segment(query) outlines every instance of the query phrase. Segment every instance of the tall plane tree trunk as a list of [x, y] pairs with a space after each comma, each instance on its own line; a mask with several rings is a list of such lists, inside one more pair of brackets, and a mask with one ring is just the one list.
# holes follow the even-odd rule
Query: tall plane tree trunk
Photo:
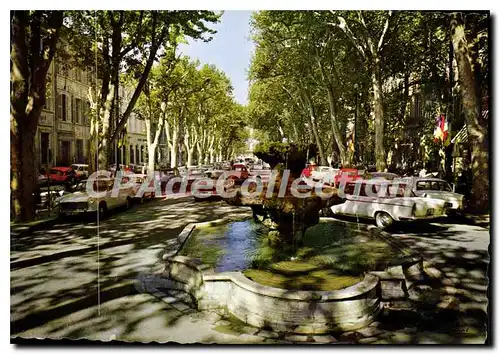
[[170, 150], [171, 158], [170, 167], [172, 168], [177, 167], [178, 143], [178, 133], [177, 129], [174, 129], [172, 136], [172, 143], [170, 146]]
[[11, 91], [10, 99], [11, 107], [10, 129], [11, 133], [11, 213], [16, 221], [31, 221], [35, 215], [35, 202], [33, 194], [36, 186], [36, 167], [34, 163], [34, 142], [40, 115], [45, 102], [47, 71], [52, 61], [63, 19], [63, 11], [16, 11], [11, 11], [11, 40], [10, 51], [11, 67], [10, 71]]
[[304, 98], [305, 103], [308, 110], [311, 127], [311, 129], [315, 142], [317, 146], [320, 157], [320, 165], [326, 165], [326, 158], [324, 154], [323, 147], [319, 135], [316, 122], [316, 115], [311, 97], [309, 95], [305, 90], [302, 90]]
[[197, 141], [197, 137], [195, 128], [191, 127], [193, 128], [186, 130], [186, 132], [184, 136], [184, 144], [186, 149], [187, 159], [186, 166], [191, 166], [192, 165], [194, 149], [196, 145]]
[[376, 167], [378, 171], [384, 171], [386, 167], [386, 155], [384, 145], [384, 117], [383, 96], [381, 78], [379, 59], [376, 57], [372, 74], [373, 100], [374, 117], [375, 135], [375, 151]]
[[466, 121], [469, 143], [471, 146], [471, 150], [473, 182], [471, 193], [471, 200], [469, 205], [477, 211], [489, 211], [489, 173], [488, 150], [488, 131], [480, 124], [480, 103], [477, 98], [476, 85], [474, 78], [468, 45], [465, 35], [464, 22], [461, 14], [454, 13], [451, 20], [451, 31], [453, 46], [458, 67], [458, 77]]
[[104, 107], [102, 111], [102, 122], [99, 146], [98, 157], [98, 168], [101, 170], [107, 170], [108, 162], [112, 152], [110, 145], [110, 141], [109, 137], [110, 133], [110, 122], [112, 115], [112, 107], [114, 98], [115, 90], [115, 85], [110, 83], [110, 88], [107, 95]]
[[342, 165], [345, 167], [350, 167], [352, 163], [353, 155], [349, 150], [349, 147], [346, 147], [342, 135], [339, 130], [337, 120], [336, 114], [337, 110], [335, 97], [332, 82], [327, 78], [326, 73], [323, 66], [321, 62], [321, 58], [318, 51], [315, 57], [319, 68], [321, 73], [322, 80], [326, 90], [329, 104], [330, 121], [332, 133], [333, 136], [338, 149], [340, 153]]

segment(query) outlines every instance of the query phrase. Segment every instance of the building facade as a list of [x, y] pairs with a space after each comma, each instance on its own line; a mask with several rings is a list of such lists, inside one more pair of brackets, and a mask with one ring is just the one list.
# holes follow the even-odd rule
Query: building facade
[[[88, 96], [92, 83], [92, 77], [90, 72], [76, 68], [66, 69], [54, 60], [49, 69], [47, 81], [46, 104], [41, 114], [35, 139], [35, 167], [49, 169], [54, 166], [68, 166], [74, 163], [88, 163], [88, 146], [90, 139], [90, 105]], [[147, 155], [147, 146], [144, 122], [140, 121], [132, 113], [127, 124], [127, 135], [124, 141], [126, 145], [120, 146], [119, 163], [143, 163]], [[121, 101], [126, 103], [127, 94]], [[124, 110], [126, 105], [122, 104]]]
[[37, 133], [35, 139], [35, 160], [36, 166], [47, 168], [57, 165], [67, 166], [73, 163], [87, 163], [87, 149], [90, 136], [89, 103], [87, 98], [90, 86], [90, 73], [77, 69], [65, 70], [53, 62], [48, 73], [46, 97], [46, 103], [40, 117]]

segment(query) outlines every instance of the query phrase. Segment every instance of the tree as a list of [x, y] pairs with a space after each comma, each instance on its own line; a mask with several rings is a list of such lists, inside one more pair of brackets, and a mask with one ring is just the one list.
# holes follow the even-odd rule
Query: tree
[[16, 221], [28, 221], [33, 219], [35, 214], [33, 193], [37, 175], [34, 163], [34, 141], [40, 115], [45, 102], [45, 97], [47, 73], [53, 59], [63, 20], [63, 11], [11, 11], [11, 43], [10, 47], [11, 65], [10, 73], [11, 83], [11, 189], [13, 212]]
[[[392, 11], [385, 12], [365, 11], [357, 11], [356, 13], [350, 12], [342, 16], [342, 14], [336, 14], [339, 22], [331, 24], [341, 29], [350, 40], [362, 59], [364, 60], [371, 72], [372, 84], [373, 105], [375, 132], [375, 153], [377, 170], [382, 171], [386, 168], [386, 155], [384, 145], [384, 104], [381, 54], [387, 44], [387, 38], [390, 38], [388, 31], [393, 31], [398, 27], [393, 24], [394, 16]], [[344, 17], [349, 18], [349, 25]]]
[[[160, 58], [173, 39], [181, 35], [207, 40], [211, 38], [203, 38], [206, 33], [212, 34], [216, 32], [206, 27], [206, 22], [217, 22], [220, 16], [210, 11], [89, 11], [75, 15], [73, 23], [74, 33], [87, 34], [90, 39], [98, 39], [83, 49], [86, 62], [92, 62], [97, 53], [99, 66], [98, 71], [101, 82], [100, 90], [94, 93], [93, 101], [95, 107], [94, 126], [98, 128], [91, 133], [92, 146], [99, 142], [99, 168], [105, 168], [109, 160], [112, 145], [120, 136], [133, 109], [145, 86], [154, 62]], [[117, 108], [120, 73], [127, 72], [133, 72], [137, 79], [133, 94], [122, 113]], [[75, 42], [77, 46], [82, 42]]]
[[[138, 117], [145, 122], [148, 151], [148, 174], [152, 175], [154, 173], [156, 152], [160, 137], [167, 120], [169, 112], [168, 107], [171, 103], [172, 93], [178, 89], [187, 73], [182, 74], [182, 76], [177, 75], [175, 70], [182, 58], [176, 56], [177, 41], [173, 39], [171, 47], [167, 48], [165, 53], [159, 64], [153, 67], [148, 80], [134, 110]], [[136, 79], [128, 77], [127, 85], [135, 87]]]
[[[318, 147], [321, 163], [326, 165], [326, 155], [320, 127], [324, 121], [322, 115], [323, 109], [319, 107], [318, 96], [315, 74], [310, 64], [310, 59], [303, 48], [309, 40], [297, 25], [297, 19], [301, 16], [298, 12], [282, 11], [262, 11], [254, 15], [252, 25], [255, 32], [253, 38], [257, 45], [256, 53], [252, 61], [250, 73], [251, 83], [275, 83], [271, 85], [261, 86], [273, 89], [273, 95], [277, 91], [288, 96], [287, 101], [307, 119], [307, 130], [313, 140]], [[289, 109], [278, 115], [283, 116], [291, 111]], [[282, 136], [284, 131], [280, 125]], [[275, 81], [279, 81], [280, 85]]]
[[458, 69], [458, 77], [460, 84], [460, 90], [466, 122], [469, 142], [471, 146], [471, 158], [473, 178], [473, 182], [471, 194], [471, 206], [478, 211], [485, 211], [489, 209], [489, 188], [488, 131], [481, 117], [481, 103], [478, 98], [482, 96], [478, 90], [477, 80], [475, 75], [481, 75], [469, 47], [469, 42], [466, 36], [466, 31], [462, 13], [453, 13], [450, 25], [454, 51]]

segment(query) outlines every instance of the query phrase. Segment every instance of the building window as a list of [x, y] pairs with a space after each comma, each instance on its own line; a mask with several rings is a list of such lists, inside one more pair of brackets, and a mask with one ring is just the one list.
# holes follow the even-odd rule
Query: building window
[[41, 162], [43, 165], [47, 165], [49, 160], [49, 133], [42, 133], [40, 134], [41, 152]]
[[61, 166], [66, 166], [70, 165], [71, 147], [70, 141], [62, 140], [60, 140], [60, 144], [59, 155], [58, 159], [57, 164]]
[[57, 119], [64, 121], [67, 121], [67, 96], [64, 94], [59, 94], [57, 97], [57, 103], [56, 101], [57, 107]]
[[83, 102], [81, 99], [77, 98], [75, 98], [74, 101], [75, 104], [73, 112], [74, 112], [74, 121], [77, 123], [84, 123], [84, 109]]
[[81, 70], [77, 69], [74, 70], [75, 74], [75, 77], [76, 81], [81, 82], [82, 82], [82, 74]]
[[134, 149], [132, 145], [130, 147], [130, 164], [134, 164], [135, 163], [134, 160], [135, 162], [134, 155]]
[[83, 109], [82, 118], [82, 124], [89, 124], [90, 120], [90, 111], [91, 113], [90, 107], [90, 103], [89, 101], [85, 101], [84, 104], [82, 100]]
[[82, 139], [77, 139], [76, 142], [76, 158], [79, 164], [84, 162], [83, 141]]

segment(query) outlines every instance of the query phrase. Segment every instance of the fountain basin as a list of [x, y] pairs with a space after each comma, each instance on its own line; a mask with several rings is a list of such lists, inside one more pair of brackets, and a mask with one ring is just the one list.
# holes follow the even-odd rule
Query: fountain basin
[[164, 275], [183, 284], [184, 290], [190, 293], [197, 302], [199, 310], [211, 310], [223, 315], [232, 315], [246, 323], [259, 328], [266, 328], [276, 331], [304, 334], [319, 334], [334, 331], [346, 331], [361, 328], [373, 321], [380, 309], [380, 286], [378, 277], [371, 274], [366, 274], [361, 282], [343, 289], [331, 291], [293, 291], [266, 286], [255, 282], [246, 277], [240, 272], [227, 272], [215, 273], [212, 268], [200, 262], [196, 259], [184, 256], [167, 257], [168, 266]]
[[[225, 316], [231, 315], [252, 326], [285, 332], [303, 334], [320, 334], [335, 331], [347, 331], [364, 327], [374, 320], [381, 307], [382, 284], [378, 275], [367, 273], [361, 276], [359, 282], [343, 289], [326, 291], [281, 289], [258, 283], [246, 277], [242, 272], [244, 268], [240, 263], [222, 256], [216, 261], [205, 262], [201, 259], [182, 254], [185, 249], [189, 248], [188, 244], [195, 231], [211, 226], [225, 224], [227, 220], [208, 223], [190, 224], [179, 235], [179, 243], [183, 245], [175, 255], [165, 255], [166, 266], [164, 275], [176, 281], [187, 292], [191, 295], [197, 304], [199, 310], [210, 310]], [[203, 248], [207, 245], [195, 244], [194, 250]], [[242, 250], [236, 250], [236, 257]], [[242, 223], [244, 219], [234, 223]]]

